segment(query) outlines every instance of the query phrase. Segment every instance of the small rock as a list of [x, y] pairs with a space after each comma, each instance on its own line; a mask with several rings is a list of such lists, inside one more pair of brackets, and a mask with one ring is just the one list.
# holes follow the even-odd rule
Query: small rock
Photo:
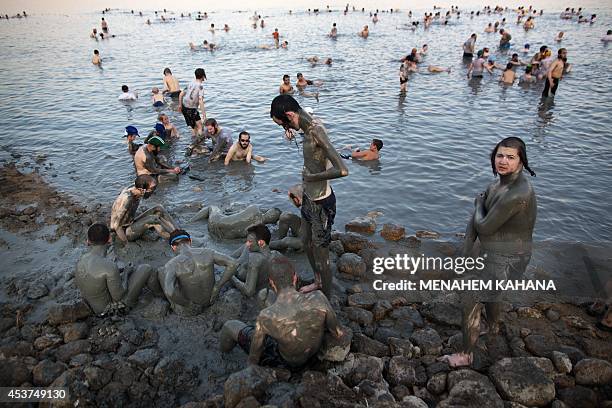
[[321, 360], [336, 362], [344, 361], [350, 351], [353, 333], [349, 328], [343, 327], [343, 334], [340, 338], [336, 338], [335, 336], [328, 332], [325, 333], [322, 345], [318, 353], [318, 358]]
[[21, 213], [23, 215], [31, 216], [35, 214], [38, 210], [38, 207], [35, 205], [30, 205], [23, 209]]
[[415, 357], [417, 353], [413, 344], [408, 340], [397, 338], [392, 337], [388, 339], [389, 347], [392, 356], [402, 356], [406, 357], [411, 358]]
[[381, 300], [377, 301], [372, 311], [374, 318], [374, 320], [379, 321], [385, 319], [388, 313], [393, 310], [393, 308], [391, 304], [388, 300]]
[[339, 257], [341, 257], [344, 253], [344, 248], [340, 240], [334, 240], [330, 242], [329, 246], [329, 250], [334, 253]]
[[448, 397], [439, 403], [436, 408], [504, 408], [503, 402], [496, 390], [486, 376], [483, 381], [463, 380], [455, 384], [450, 390]]
[[428, 380], [427, 385], [427, 389], [431, 392], [436, 395], [442, 394], [446, 390], [447, 374], [445, 373], [437, 373]]
[[574, 366], [574, 373], [577, 384], [593, 386], [602, 385], [608, 385], [612, 384], [612, 364], [604, 360], [593, 358], [588, 358], [580, 361]]
[[109, 383], [112, 378], [112, 371], [93, 366], [89, 366], [84, 369], [83, 372], [86, 378], [90, 388], [95, 391], [99, 390]]
[[552, 336], [548, 336], [531, 334], [524, 338], [525, 345], [527, 350], [536, 356], [550, 358], [552, 357], [552, 352], [558, 350], [558, 346], [557, 340]]
[[70, 324], [59, 326], [58, 328], [63, 335], [64, 340], [65, 344], [75, 340], [86, 338], [89, 333], [89, 328], [86, 322], [76, 322]]
[[32, 371], [33, 377], [33, 384], [37, 386], [41, 386], [45, 387], [49, 385], [67, 369], [67, 367], [65, 364], [58, 362], [52, 362], [51, 360], [45, 359], [39, 363], [34, 367]]
[[557, 351], [552, 351], [552, 360], [557, 370], [558, 371], [563, 374], [567, 374], [571, 372], [572, 368], [572, 363], [569, 357], [565, 354]]
[[368, 239], [360, 235], [353, 233], [339, 233], [338, 236], [343, 246], [345, 252], [359, 253], [362, 249], [372, 247]]
[[380, 357], [390, 356], [389, 348], [388, 346], [361, 333], [356, 333], [353, 338], [351, 349], [354, 352]]
[[48, 320], [51, 325], [58, 325], [64, 323], [71, 323], [85, 318], [90, 315], [90, 311], [87, 305], [83, 302], [80, 302], [72, 304], [63, 304], [51, 306], [48, 313]]
[[15, 326], [16, 320], [15, 318], [0, 318], [0, 332], [4, 333], [5, 332], [12, 327]]
[[166, 300], [156, 297], [143, 309], [142, 314], [143, 317], [148, 319], [157, 320], [163, 319], [167, 314], [169, 310], [170, 306]]
[[31, 382], [32, 380], [32, 374], [31, 370], [24, 361], [20, 361], [20, 359], [14, 358], [8, 359], [0, 359], [0, 384], [5, 387], [12, 387], [19, 386], [24, 383]]
[[424, 230], [417, 230], [415, 233], [416, 237], [419, 238], [434, 239], [438, 239], [441, 235], [437, 232]]
[[154, 367], [160, 358], [160, 354], [158, 350], [153, 348], [145, 348], [137, 351], [129, 357], [128, 356], [128, 361], [143, 369], [147, 367]]
[[434, 322], [451, 326], [461, 327], [462, 313], [460, 308], [456, 305], [450, 303], [440, 302], [432, 302], [424, 304], [420, 311], [426, 318]]
[[523, 339], [531, 334], [531, 330], [528, 328], [521, 328], [520, 331], [520, 335]]
[[554, 400], [551, 405], [551, 408], [572, 408], [563, 402], [559, 400]]
[[49, 289], [48, 288], [43, 282], [40, 281], [36, 281], [29, 285], [29, 287], [27, 293], [27, 297], [30, 299], [37, 299], [41, 298], [49, 293]]
[[387, 378], [391, 385], [403, 385], [407, 386], [424, 385], [427, 381], [427, 376], [424, 368], [417, 361], [407, 357], [397, 356], [393, 356], [389, 362]]
[[411, 322], [415, 326], [420, 328], [424, 326], [424, 322], [422, 317], [419, 311], [407, 306], [404, 306], [394, 309], [391, 314], [391, 318], [402, 321], [407, 322]]
[[370, 217], [357, 217], [345, 225], [345, 230], [348, 232], [354, 232], [371, 235], [376, 231], [376, 223], [374, 219]]
[[552, 322], [558, 321], [560, 317], [560, 314], [556, 311], [552, 309], [548, 309], [546, 312], [546, 317]]
[[359, 293], [353, 294], [349, 296], [347, 302], [349, 306], [362, 308], [364, 309], [371, 310], [377, 301], [376, 295], [372, 292], [363, 292]]
[[356, 278], [365, 277], [366, 271], [366, 264], [359, 255], [352, 253], [345, 253], [337, 260], [337, 266], [338, 272], [343, 273]]
[[565, 388], [572, 388], [576, 385], [574, 377], [573, 377], [569, 375], [557, 375], [553, 380], [556, 390], [562, 389]]
[[401, 406], [403, 408], [428, 408], [428, 405], [422, 399], [415, 396], [406, 396], [400, 401], [402, 401]]
[[370, 311], [357, 307], [345, 307], [343, 310], [346, 314], [349, 320], [353, 321], [359, 324], [364, 326], [369, 325], [373, 322], [373, 315]]
[[77, 340], [63, 345], [58, 348], [55, 355], [57, 359], [63, 362], [70, 362], [71, 358], [79, 354], [85, 353], [89, 353], [91, 350], [91, 345], [89, 340]]
[[532, 318], [539, 319], [543, 318], [543, 316], [541, 312], [537, 309], [529, 307], [518, 307], [516, 311], [519, 317], [522, 318]]
[[261, 405], [254, 396], [250, 396], [240, 401], [240, 403], [235, 407], [238, 408], [257, 408], [261, 407]]
[[52, 334], [47, 334], [40, 337], [36, 338], [33, 344], [35, 349], [39, 350], [43, 350], [47, 348], [55, 346], [62, 343], [62, 338], [56, 335]]
[[410, 336], [410, 340], [420, 348], [423, 354], [438, 355], [442, 350], [442, 340], [436, 330], [432, 328], [427, 328], [420, 330], [416, 331]]
[[405, 236], [405, 228], [394, 224], [384, 224], [381, 233], [381, 235], [385, 240], [396, 241], [403, 239]]
[[232, 374], [229, 376], [224, 385], [224, 398], [225, 406], [229, 408], [235, 408], [241, 401], [250, 396], [257, 398], [261, 398], [265, 395], [266, 389], [277, 380], [271, 370], [266, 369], [258, 366], [250, 366], [245, 369]]
[[494, 364], [489, 371], [490, 376], [500, 393], [505, 399], [523, 404], [529, 406], [543, 406], [548, 404], [555, 398], [555, 387], [553, 382], [541, 369], [526, 358], [503, 358]]
[[578, 385], [578, 386], [571, 388], [560, 389], [556, 397], [571, 407], [588, 408], [599, 408], [597, 394], [592, 390], [586, 387]]
[[92, 356], [90, 354], [82, 353], [84, 354], [79, 354], [71, 358], [69, 364], [70, 367], [76, 367], [83, 366], [92, 362], [93, 360]]

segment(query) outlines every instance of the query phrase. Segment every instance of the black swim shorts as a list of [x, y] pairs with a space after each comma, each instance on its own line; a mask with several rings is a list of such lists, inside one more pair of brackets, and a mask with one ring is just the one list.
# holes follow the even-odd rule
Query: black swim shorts
[[312, 238], [312, 242], [315, 246], [322, 247], [327, 247], [331, 241], [331, 232], [335, 217], [336, 211], [336, 198], [332, 189], [331, 195], [323, 199], [312, 201], [304, 193], [301, 209], [301, 217], [310, 224]]
[[[266, 336], [264, 342], [264, 350], [260, 358], [259, 365], [271, 367], [287, 367], [289, 366], [281, 356], [278, 350], [278, 345], [277, 341], [269, 336]], [[247, 325], [238, 333], [238, 344], [248, 355], [250, 352], [251, 344], [255, 329], [255, 327], [251, 325]]]
[[170, 96], [172, 98], [178, 98], [180, 94], [181, 91], [179, 90], [172, 92], [167, 92], [166, 96], [167, 95]]
[[400, 84], [403, 84], [408, 82], [408, 79], [404, 79], [400, 78]]
[[185, 119], [187, 125], [193, 129], [197, 128], [196, 127], [196, 122], [201, 120], [201, 118], [197, 109], [193, 108], [188, 108], [184, 106], [182, 106], [182, 113]]

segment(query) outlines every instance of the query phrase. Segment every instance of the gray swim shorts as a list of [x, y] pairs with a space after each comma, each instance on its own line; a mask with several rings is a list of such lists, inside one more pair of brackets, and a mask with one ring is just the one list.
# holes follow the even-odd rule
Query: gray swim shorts
[[312, 242], [315, 246], [322, 247], [327, 247], [331, 241], [331, 232], [335, 217], [336, 211], [336, 198], [332, 189], [331, 195], [321, 200], [311, 201], [304, 193], [302, 202], [301, 211], [302, 218], [307, 221], [310, 225], [311, 230]]

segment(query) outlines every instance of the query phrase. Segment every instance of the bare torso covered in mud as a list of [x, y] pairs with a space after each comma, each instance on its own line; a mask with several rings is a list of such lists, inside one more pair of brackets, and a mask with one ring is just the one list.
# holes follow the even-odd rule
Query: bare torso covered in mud
[[119, 302], [124, 296], [127, 290], [123, 287], [121, 276], [117, 267], [112, 261], [104, 257], [106, 250], [105, 246], [94, 246], [90, 252], [84, 254], [80, 259], [77, 264], [75, 276], [75, 282], [80, 291], [82, 296], [90, 306], [96, 314], [101, 314], [111, 302]]
[[329, 302], [323, 293], [319, 291], [303, 294], [292, 290], [280, 293], [275, 303], [271, 306], [261, 311], [256, 322], [256, 330], [251, 349], [249, 359], [251, 363], [257, 364], [263, 349], [263, 341], [266, 334], [278, 341], [278, 349], [280, 354], [287, 363], [296, 366], [302, 365], [320, 349], [326, 327], [332, 331], [339, 330], [335, 314]]
[[[334, 178], [341, 177], [343, 169], [348, 173], [344, 164], [331, 144], [328, 138], [326, 130], [321, 122], [303, 110], [299, 111], [299, 128], [304, 131], [303, 153], [304, 159], [304, 183], [303, 181], [304, 194], [312, 200], [317, 200], [328, 196], [331, 192], [328, 180]], [[321, 177], [313, 179], [312, 175], [323, 173]], [[328, 164], [330, 160], [334, 160], [333, 168]]]
[[[199, 313], [201, 309], [210, 305], [215, 299], [222, 285], [234, 275], [237, 266], [236, 261], [227, 256], [207, 248], [192, 248], [182, 244], [180, 253], [159, 270], [158, 277], [164, 293], [174, 308], [178, 305], [180, 310], [192, 313]], [[216, 286], [215, 282], [214, 265], [224, 266], [225, 270], [222, 278]]]

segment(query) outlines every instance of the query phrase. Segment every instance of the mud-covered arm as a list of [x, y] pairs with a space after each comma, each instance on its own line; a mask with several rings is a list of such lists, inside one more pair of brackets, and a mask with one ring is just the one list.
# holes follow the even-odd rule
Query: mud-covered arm
[[332, 145], [325, 131], [322, 127], [316, 127], [313, 131], [313, 136], [317, 144], [325, 153], [326, 158], [329, 159], [333, 167], [322, 172], [312, 174], [306, 169], [304, 169], [303, 179], [307, 182], [323, 181], [347, 176], [349, 174], [348, 169], [341, 158], [338, 153]]
[[122, 281], [121, 275], [116, 265], [110, 263], [104, 266], [106, 270], [106, 280], [107, 288], [112, 298], [113, 302], [117, 302], [121, 301], [126, 294], [127, 290]]
[[462, 254], [464, 257], [469, 255], [472, 251], [475, 242], [478, 236], [478, 232], [476, 230], [474, 226], [474, 218], [475, 214], [473, 212], [468, 222], [466, 229]]
[[504, 197], [499, 200], [487, 211], [484, 206], [485, 202], [484, 196], [478, 196], [476, 200], [475, 212], [473, 220], [474, 228], [478, 235], [490, 235], [494, 233], [510, 219], [514, 215], [519, 211], [522, 200], [518, 196], [514, 195], [515, 196]]
[[258, 364], [262, 354], [264, 350], [264, 344], [266, 333], [263, 323], [265, 316], [260, 315], [257, 319], [255, 326], [255, 330], [252, 338], [250, 350], [248, 360], [248, 364], [254, 365]]
[[214, 144], [213, 150], [211, 153], [209, 161], [214, 161], [218, 159], [222, 151], [223, 151], [227, 144], [227, 140], [219, 134], [218, 141], [218, 142]]
[[225, 267], [224, 273], [219, 281], [215, 285], [212, 292], [211, 297], [212, 302], [217, 296], [220, 290], [235, 274], [238, 266], [238, 262], [230, 257], [220, 253], [213, 251], [213, 255], [214, 263], [221, 266]]
[[261, 265], [260, 260], [255, 262], [250, 262], [248, 266], [246, 281], [244, 282], [241, 281], [234, 276], [232, 276], [232, 280], [237, 289], [246, 297], [251, 297], [255, 295], [256, 291], [256, 287], [258, 280], [258, 276]]

